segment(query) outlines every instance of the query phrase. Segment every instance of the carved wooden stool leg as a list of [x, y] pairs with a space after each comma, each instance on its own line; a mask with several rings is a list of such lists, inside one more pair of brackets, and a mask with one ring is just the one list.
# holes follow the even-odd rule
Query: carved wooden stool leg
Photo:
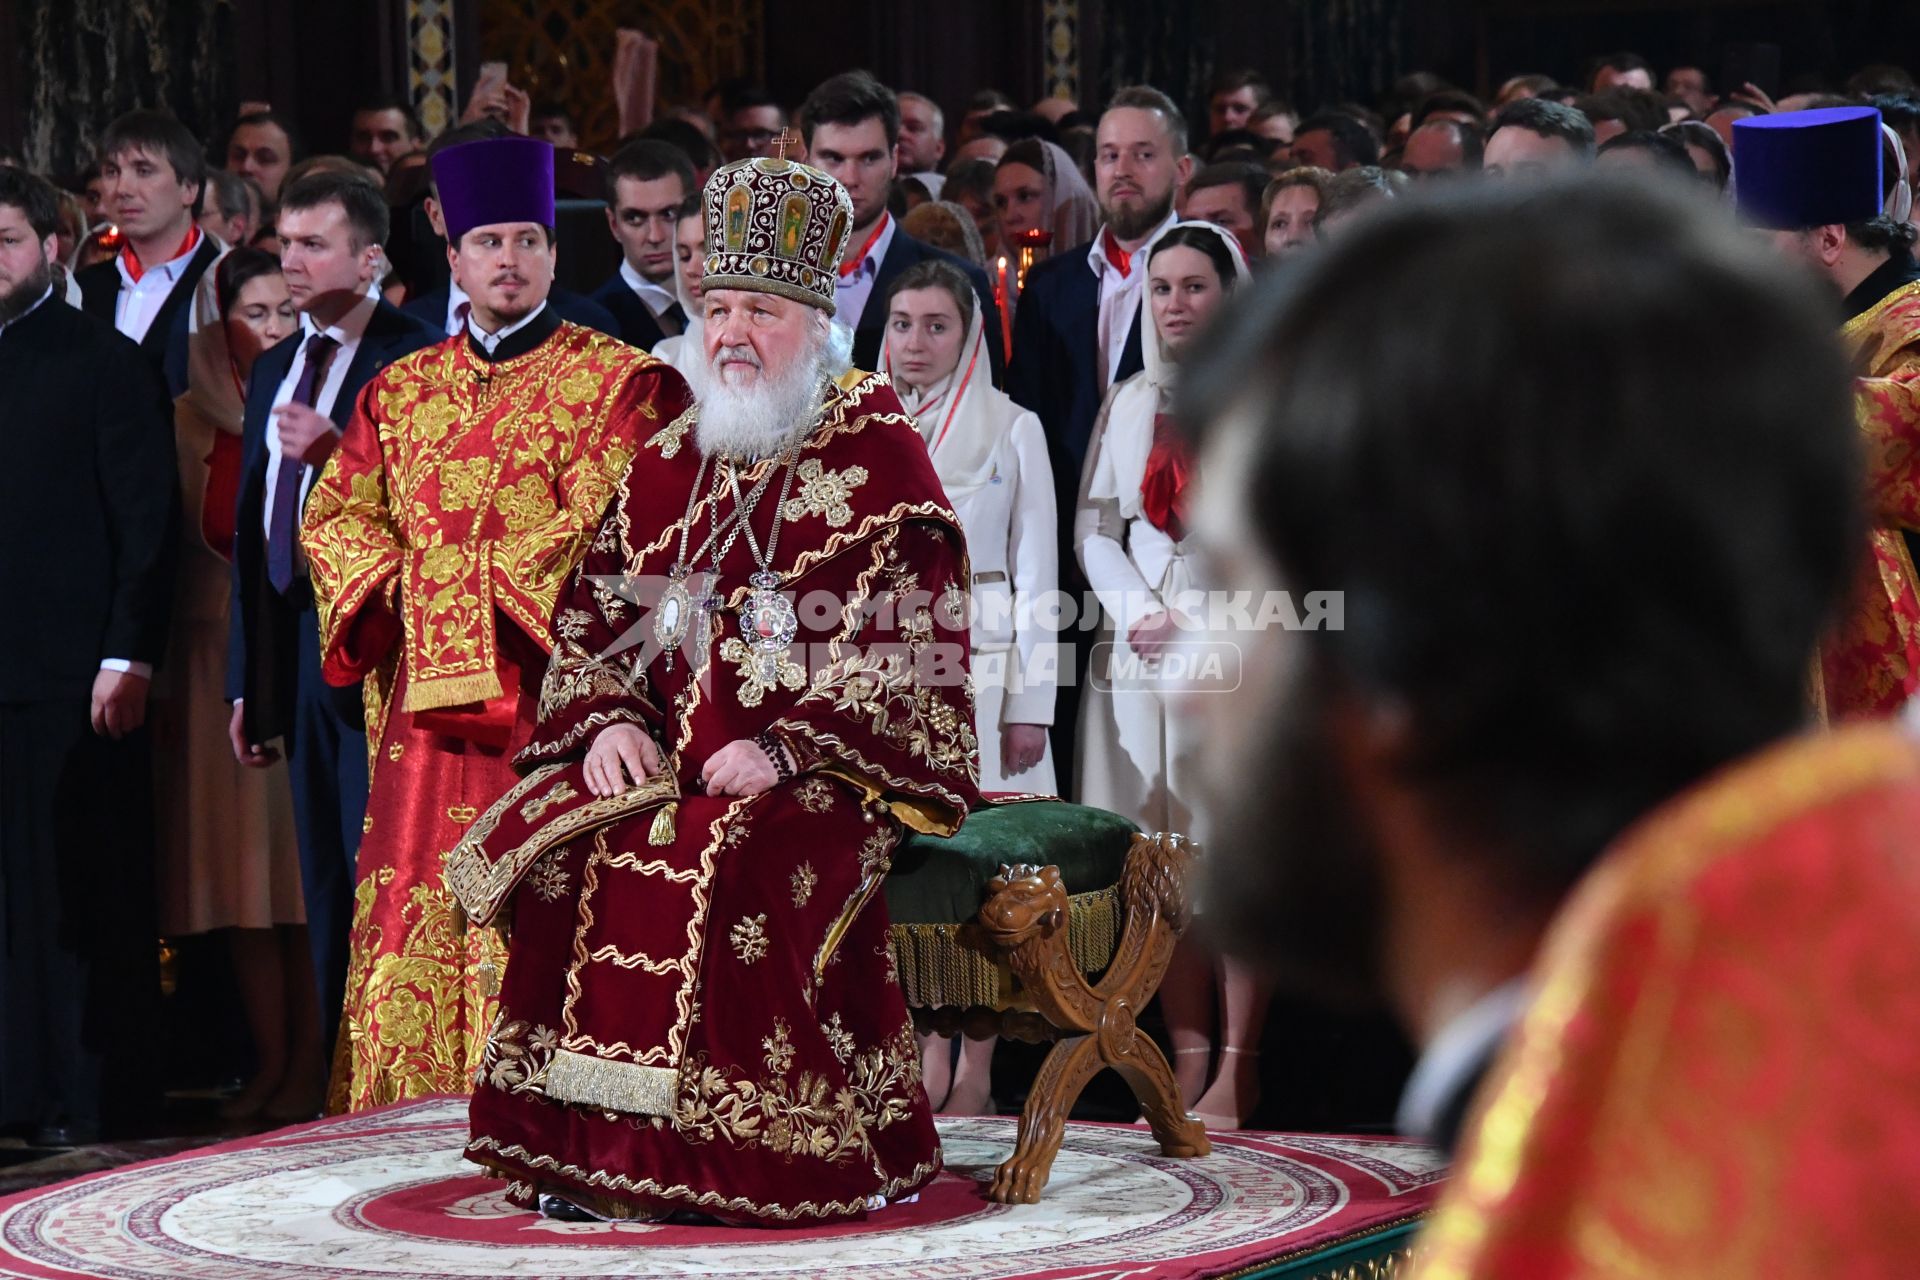
[[1055, 1046], [1042, 1066], [1023, 1111], [1014, 1155], [997, 1170], [990, 1196], [1000, 1203], [1035, 1203], [1046, 1184], [1068, 1113], [1090, 1077], [1108, 1066], [1120, 1072], [1140, 1102], [1163, 1153], [1175, 1158], [1206, 1156], [1211, 1147], [1200, 1122], [1186, 1119], [1172, 1071], [1158, 1047], [1138, 1030], [1135, 1011], [1152, 999], [1187, 920], [1186, 883], [1194, 852], [1183, 838], [1163, 834], [1135, 837], [1119, 883], [1126, 916], [1110, 963], [1097, 986], [1077, 967], [1068, 944], [1070, 902], [1057, 867], [1013, 866], [990, 882], [978, 922], [1021, 983], [1037, 1014], [1070, 1038]]
[[1021, 1116], [1014, 1154], [997, 1168], [990, 1192], [991, 1199], [1002, 1204], [1037, 1204], [1064, 1136], [1064, 1124], [1070, 1109], [1089, 1079], [1106, 1066], [1094, 1036], [1080, 1036], [1056, 1044], [1045, 1059], [1032, 1087]]
[[1211, 1148], [1203, 1123], [1185, 1114], [1174, 1074], [1157, 1044], [1136, 1028], [1124, 1053], [1108, 1063], [1125, 1079], [1142, 1108], [1153, 1135], [1160, 1144], [1162, 1154], [1170, 1158], [1195, 1158], [1209, 1155]]

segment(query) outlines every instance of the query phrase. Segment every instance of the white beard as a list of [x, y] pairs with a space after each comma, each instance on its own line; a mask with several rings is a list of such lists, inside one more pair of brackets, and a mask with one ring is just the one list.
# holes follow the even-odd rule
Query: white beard
[[[810, 342], [789, 367], [772, 374], [763, 368], [751, 381], [735, 381], [739, 374], [724, 374], [705, 358], [697, 363], [690, 380], [698, 405], [694, 441], [706, 455], [724, 454], [738, 458], [771, 457], [812, 428], [820, 407], [829, 356], [825, 342]], [[717, 353], [739, 355], [745, 348], [733, 348]]]

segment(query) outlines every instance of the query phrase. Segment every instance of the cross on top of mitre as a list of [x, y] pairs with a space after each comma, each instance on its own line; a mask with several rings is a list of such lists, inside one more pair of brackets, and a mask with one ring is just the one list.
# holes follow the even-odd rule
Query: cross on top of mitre
[[800, 135], [793, 133], [788, 127], [783, 126], [780, 132], [772, 141], [777, 150], [777, 158], [784, 161], [786, 157], [787, 148], [799, 145], [801, 141]]

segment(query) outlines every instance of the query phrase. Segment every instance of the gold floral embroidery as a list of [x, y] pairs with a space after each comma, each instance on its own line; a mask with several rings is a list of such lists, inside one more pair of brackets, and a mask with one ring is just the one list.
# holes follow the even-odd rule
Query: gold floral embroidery
[[555, 621], [555, 634], [558, 639], [576, 641], [582, 639], [592, 627], [592, 617], [581, 609], [565, 609], [559, 613]]
[[561, 401], [571, 404], [583, 404], [598, 398], [603, 384], [603, 377], [593, 370], [585, 367], [575, 369], [560, 380], [557, 388]]
[[440, 503], [443, 510], [452, 511], [471, 509], [476, 506], [490, 477], [494, 460], [489, 455], [464, 459], [450, 459], [441, 464], [437, 473], [441, 488]]
[[481, 1075], [491, 1087], [508, 1093], [542, 1095], [547, 1074], [558, 1045], [558, 1034], [544, 1026], [534, 1026], [523, 1020], [509, 1021], [502, 1010], [488, 1039], [480, 1067]]
[[523, 820], [530, 823], [537, 821], [552, 807], [578, 797], [578, 793], [569, 782], [563, 779], [545, 794], [535, 799], [527, 801], [520, 809], [520, 815]]
[[834, 795], [833, 787], [823, 779], [816, 777], [806, 780], [796, 787], [794, 794], [804, 809], [808, 812], [816, 814], [825, 813], [832, 807]]
[[967, 624], [968, 599], [957, 583], [950, 582], [942, 595], [941, 604], [949, 629], [961, 629]]
[[446, 436], [449, 428], [460, 416], [460, 408], [446, 395], [435, 395], [426, 401], [415, 406], [405, 417], [413, 431], [426, 443], [436, 443]]
[[542, 901], [549, 904], [556, 902], [567, 893], [570, 878], [565, 865], [567, 848], [563, 846], [544, 854], [527, 873], [527, 883]]
[[765, 933], [766, 913], [760, 913], [751, 917], [744, 917], [732, 927], [729, 937], [737, 957], [743, 964], [751, 965], [766, 955], [768, 948], [768, 941]]
[[337, 1082], [335, 1104], [354, 1111], [422, 1095], [467, 1091], [484, 1056], [488, 1028], [494, 1024], [497, 1007], [489, 977], [505, 967], [505, 948], [496, 931], [454, 928], [452, 897], [445, 889], [425, 884], [413, 885], [404, 903], [375, 919], [376, 902], [394, 897], [395, 869], [389, 865], [364, 878], [356, 890], [345, 1026], [349, 1071]]
[[848, 714], [877, 735], [943, 771], [965, 775], [977, 767], [977, 742], [970, 720], [962, 717], [944, 695], [946, 691], [918, 678], [915, 666], [904, 653], [875, 650], [852, 653], [822, 668], [801, 702], [829, 702], [833, 711]]
[[731, 1078], [699, 1056], [683, 1066], [683, 1084], [673, 1117], [674, 1127], [689, 1141], [725, 1140], [737, 1146], [762, 1146], [783, 1154], [810, 1156], [833, 1164], [874, 1159], [871, 1135], [909, 1117], [918, 1101], [920, 1073], [919, 1050], [908, 1025], [885, 1043], [865, 1052], [851, 1052], [845, 1064], [846, 1085], [836, 1088], [827, 1076], [805, 1071], [792, 1078], [790, 1057], [774, 1050], [783, 1040], [784, 1025], [776, 1021], [774, 1035], [766, 1039], [768, 1074], [758, 1081]]
[[762, 681], [758, 658], [738, 636], [724, 640], [720, 650], [720, 659], [737, 665], [736, 697], [743, 707], [751, 708], [759, 706], [770, 689], [777, 686], [796, 692], [806, 685], [806, 671], [784, 651], [776, 655], [776, 671], [772, 684]]
[[650, 437], [645, 443], [648, 447], [658, 446], [663, 458], [671, 459], [676, 456], [688, 431], [692, 429], [694, 422], [694, 414], [690, 409]]
[[868, 480], [868, 470], [857, 465], [838, 472], [830, 471], [815, 457], [800, 463], [795, 473], [800, 485], [798, 494], [788, 500], [782, 510], [786, 520], [798, 520], [809, 514], [823, 515], [829, 527], [840, 528], [852, 520], [853, 512], [849, 501], [854, 491]]
[[859, 851], [859, 864], [863, 878], [885, 874], [890, 864], [890, 854], [895, 842], [895, 833], [890, 828], [876, 830], [867, 837]]
[[495, 496], [494, 507], [504, 517], [509, 533], [522, 533], [537, 527], [553, 517], [557, 511], [549, 481], [541, 475], [530, 472], [524, 475], [511, 487], [503, 490]]
[[817, 875], [809, 863], [802, 863], [791, 875], [792, 903], [795, 908], [804, 907], [809, 900], [817, 884]]
[[841, 1016], [837, 1012], [821, 1027], [830, 1048], [837, 1060], [844, 1064], [848, 1061], [854, 1050], [854, 1036], [842, 1024]]
[[784, 1019], [776, 1018], [773, 1032], [762, 1040], [763, 1047], [766, 1051], [765, 1064], [769, 1074], [784, 1075], [791, 1069], [796, 1051], [791, 1043], [789, 1026]]

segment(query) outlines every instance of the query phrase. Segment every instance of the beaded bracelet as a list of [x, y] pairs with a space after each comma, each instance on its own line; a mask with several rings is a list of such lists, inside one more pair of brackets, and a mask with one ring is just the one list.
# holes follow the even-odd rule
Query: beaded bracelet
[[782, 743], [772, 730], [768, 728], [753, 740], [767, 756], [775, 769], [778, 783], [783, 783], [792, 779], [795, 775], [794, 767]]

